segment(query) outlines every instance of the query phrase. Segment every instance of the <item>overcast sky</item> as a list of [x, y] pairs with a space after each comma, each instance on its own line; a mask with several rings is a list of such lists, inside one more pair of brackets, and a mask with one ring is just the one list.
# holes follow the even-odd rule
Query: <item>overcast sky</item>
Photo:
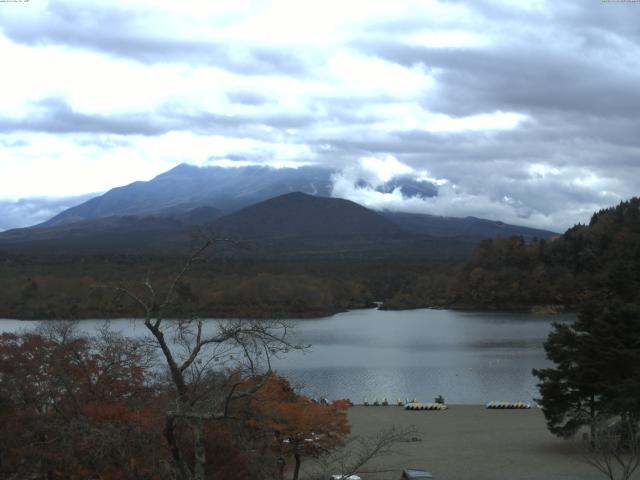
[[[263, 163], [278, 166], [314, 163], [338, 169], [333, 194], [371, 206], [446, 215], [471, 215], [558, 230], [588, 219], [592, 211], [638, 194], [640, 167], [640, 3], [593, 0], [341, 1], [155, 0], [93, 2], [88, 1], [0, 2], [0, 229], [37, 222], [93, 193], [138, 180], [146, 180], [184, 161], [198, 165]], [[359, 187], [358, 178], [388, 179], [398, 174], [411, 175], [438, 185], [438, 196], [427, 200], [403, 199], [399, 192], [381, 193]]]

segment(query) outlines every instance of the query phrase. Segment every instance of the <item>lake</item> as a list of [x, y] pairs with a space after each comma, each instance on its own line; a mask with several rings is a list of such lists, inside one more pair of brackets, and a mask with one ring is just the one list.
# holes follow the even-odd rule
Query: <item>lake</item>
[[[538, 394], [535, 380], [530, 370], [550, 365], [544, 356], [543, 343], [554, 321], [567, 322], [573, 320], [573, 315], [541, 315], [517, 313], [498, 313], [424, 309], [401, 311], [383, 311], [372, 309], [351, 311], [324, 318], [296, 320], [295, 338], [298, 342], [313, 345], [308, 352], [293, 352], [273, 363], [276, 370], [287, 377], [307, 395], [332, 399], [349, 398], [356, 403], [387, 397], [390, 402], [407, 398], [427, 402], [440, 394], [451, 404], [483, 404], [491, 400], [522, 401], [531, 402]], [[111, 320], [112, 327], [129, 335], [145, 335], [146, 331], [139, 321]], [[0, 320], [0, 331], [11, 331], [32, 327], [38, 322], [22, 322], [15, 320]], [[102, 320], [81, 321], [82, 329], [88, 332], [102, 324]]]

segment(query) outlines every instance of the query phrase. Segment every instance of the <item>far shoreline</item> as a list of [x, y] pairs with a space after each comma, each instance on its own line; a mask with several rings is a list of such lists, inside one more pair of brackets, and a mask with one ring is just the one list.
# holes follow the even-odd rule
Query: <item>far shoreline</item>
[[[554, 305], [515, 306], [511, 305], [501, 307], [497, 306], [465, 305], [436, 305], [405, 308], [390, 308], [379, 302], [375, 302], [370, 305], [359, 307], [302, 312], [281, 312], [276, 315], [271, 315], [267, 312], [259, 315], [245, 315], [227, 311], [221, 312], [206, 312], [196, 317], [204, 320], [213, 319], [271, 320], [312, 320], [332, 317], [341, 313], [360, 310], [399, 311], [432, 310], [446, 310], [464, 312], [493, 313], [532, 314], [544, 316], [550, 316], [565, 314], [577, 314], [577, 309]], [[145, 317], [136, 315], [124, 316], [121, 311], [117, 313], [91, 312], [90, 314], [69, 318], [62, 318], [54, 316], [48, 316], [4, 314], [0, 315], [0, 320], [35, 321], [74, 321], [97, 320], [117, 320], [121, 319], [144, 320]], [[167, 316], [166, 320], [177, 320], [186, 317], [182, 316]]]

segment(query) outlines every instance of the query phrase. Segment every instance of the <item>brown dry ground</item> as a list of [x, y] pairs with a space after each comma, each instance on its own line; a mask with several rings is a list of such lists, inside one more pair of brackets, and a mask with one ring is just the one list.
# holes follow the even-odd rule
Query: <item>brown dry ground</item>
[[[349, 410], [349, 417], [354, 435], [370, 435], [381, 429], [394, 425], [402, 427], [414, 425], [422, 441], [403, 443], [399, 447], [402, 453], [388, 457], [365, 469], [379, 471], [360, 474], [363, 480], [399, 480], [402, 468], [411, 467], [429, 470], [436, 480], [598, 480], [606, 478], [585, 462], [578, 443], [558, 439], [547, 431], [543, 415], [539, 409], [523, 410], [489, 410], [481, 406], [451, 406], [447, 411], [407, 411], [400, 407], [373, 407], [355, 406]], [[636, 472], [634, 479], [640, 479], [640, 472]]]

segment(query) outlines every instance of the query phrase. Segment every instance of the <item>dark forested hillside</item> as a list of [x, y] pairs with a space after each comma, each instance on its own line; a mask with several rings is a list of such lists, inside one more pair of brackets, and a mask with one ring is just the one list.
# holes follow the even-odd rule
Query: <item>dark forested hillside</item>
[[[447, 281], [431, 284], [432, 291], [423, 289], [431, 280], [453, 278], [456, 264], [427, 258], [378, 258], [256, 259], [236, 257], [214, 257], [195, 265], [179, 285], [177, 303], [167, 315], [180, 317], [186, 309], [203, 317], [296, 317], [328, 315], [346, 309], [371, 306], [373, 301], [407, 297], [399, 292], [412, 289], [415, 282], [419, 282], [421, 300], [430, 302], [435, 298], [442, 299], [446, 290]], [[157, 288], [166, 287], [171, 280], [171, 275], [184, 261], [184, 257], [126, 255], [92, 256], [28, 256], [0, 254], [0, 318], [96, 318], [136, 316], [138, 312], [136, 304], [116, 295], [113, 287], [124, 284], [136, 292], [148, 276]]]
[[500, 238], [483, 241], [470, 260], [465, 264], [450, 291], [450, 302], [459, 306], [488, 307], [519, 307], [537, 305], [560, 305], [574, 308], [596, 297], [615, 296], [627, 302], [636, 301], [640, 290], [640, 198], [633, 198], [614, 207], [596, 212], [588, 225], [577, 225], [551, 241], [541, 240], [527, 242], [521, 237]]
[[256, 239], [322, 237], [330, 238], [339, 237], [383, 237], [404, 235], [404, 231], [397, 225], [375, 212], [348, 200], [333, 198], [321, 198], [299, 192], [295, 192], [264, 201], [222, 218], [212, 225], [213, 230], [247, 239]]
[[547, 230], [512, 225], [497, 221], [472, 217], [446, 217], [423, 214], [384, 211], [382, 215], [400, 226], [407, 232], [419, 235], [427, 235], [435, 237], [459, 237], [479, 239], [501, 236], [521, 235], [524, 239], [542, 238], [546, 239], [558, 235]]
[[481, 239], [507, 233], [517, 233], [529, 238], [533, 235], [550, 236], [551, 232], [504, 224], [487, 220], [464, 218], [453, 218], [405, 214], [381, 214], [350, 201], [338, 198], [318, 197], [297, 191], [266, 200], [229, 214], [210, 206], [202, 206], [184, 210], [180, 206], [164, 209], [161, 213], [113, 216], [12, 230], [0, 233], [0, 251], [23, 254], [94, 255], [124, 254], [155, 255], [161, 254], [186, 255], [197, 245], [197, 238], [204, 236], [224, 237], [251, 243], [251, 247], [243, 250], [229, 249], [224, 252], [228, 255], [262, 257], [285, 256], [310, 257], [416, 256], [438, 258], [466, 258]]
[[[595, 214], [589, 225], [577, 225], [561, 236], [549, 239], [515, 236], [482, 240], [469, 259], [478, 238], [401, 235], [402, 226], [346, 200], [313, 197], [294, 193], [264, 202], [214, 222], [221, 232], [254, 240], [244, 245], [249, 251], [232, 252], [234, 247], [222, 248], [209, 263], [195, 269], [180, 290], [190, 308], [204, 316], [293, 316], [322, 315], [349, 308], [371, 305], [375, 299], [384, 302], [383, 309], [440, 306], [465, 308], [528, 309], [537, 306], [578, 309], [585, 302], [612, 294], [624, 301], [634, 301], [640, 286], [640, 200], [636, 198]], [[43, 228], [36, 232], [49, 245], [57, 228], [66, 232], [58, 237], [73, 245], [77, 252], [53, 255], [45, 251], [35, 254], [0, 253], [0, 316], [28, 318], [77, 318], [131, 315], [133, 306], [113, 297], [104, 286], [125, 283], [135, 285], [149, 274], [161, 283], [166, 281], [166, 268], [180, 263], [180, 254], [158, 255], [152, 248], [146, 253], [127, 254], [95, 250], [80, 255], [87, 240], [80, 224]], [[175, 219], [149, 217], [140, 223], [131, 217], [96, 219], [98, 247], [145, 238], [167, 244]], [[194, 220], [215, 217], [219, 211], [202, 209]], [[127, 235], [113, 235], [113, 225]], [[5, 239], [22, 233], [6, 232]]]

